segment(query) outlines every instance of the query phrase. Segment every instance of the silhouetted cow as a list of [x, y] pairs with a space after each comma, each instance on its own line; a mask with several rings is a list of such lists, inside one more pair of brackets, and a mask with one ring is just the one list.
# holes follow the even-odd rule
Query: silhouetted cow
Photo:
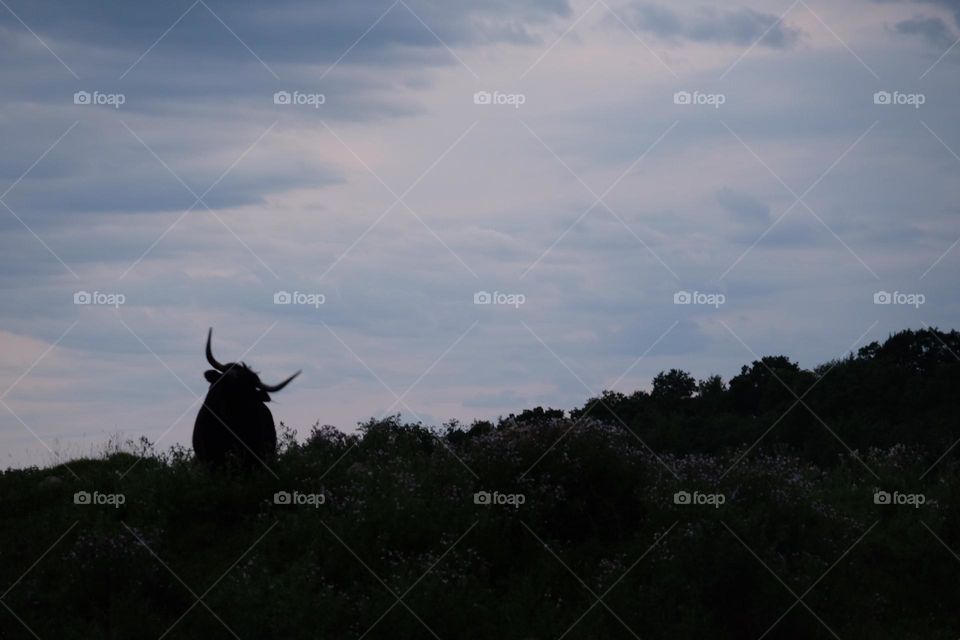
[[263, 462], [275, 454], [277, 442], [276, 432], [272, 414], [265, 404], [271, 400], [269, 394], [281, 390], [298, 375], [299, 371], [277, 385], [266, 385], [259, 379], [258, 375], [243, 362], [222, 364], [213, 357], [211, 346], [212, 332], [210, 328], [206, 345], [206, 358], [213, 369], [205, 371], [204, 376], [211, 385], [196, 419], [193, 435], [193, 446], [197, 459], [211, 466], [219, 466], [224, 463], [228, 454], [232, 453], [246, 466]]

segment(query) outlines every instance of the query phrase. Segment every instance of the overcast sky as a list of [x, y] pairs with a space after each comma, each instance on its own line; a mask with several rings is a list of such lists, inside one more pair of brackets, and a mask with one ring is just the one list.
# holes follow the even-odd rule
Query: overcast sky
[[[960, 1], [748, 0], [746, 4], [565, 0], [396, 0], [246, 3], [206, 0], [152, 3], [3, 0], [0, 4], [0, 283], [0, 467], [41, 464], [98, 451], [111, 435], [187, 444], [205, 390], [203, 346], [208, 326], [220, 361], [246, 360], [271, 384], [302, 368], [305, 372], [271, 404], [275, 417], [305, 433], [317, 421], [352, 431], [358, 421], [392, 412], [429, 423], [495, 417], [538, 405], [570, 409], [601, 389], [645, 389], [658, 371], [674, 367], [727, 379], [757, 355], [784, 354], [810, 367], [907, 327], [960, 328], [956, 283], [958, 260]], [[290, 292], [291, 304], [274, 304], [277, 292]]]

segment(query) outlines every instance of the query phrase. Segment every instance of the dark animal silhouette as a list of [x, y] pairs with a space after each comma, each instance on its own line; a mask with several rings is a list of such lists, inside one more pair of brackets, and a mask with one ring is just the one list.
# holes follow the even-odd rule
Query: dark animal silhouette
[[193, 435], [193, 446], [197, 460], [213, 467], [222, 466], [230, 455], [235, 456], [242, 465], [247, 467], [264, 462], [276, 453], [277, 438], [273, 416], [265, 404], [270, 401], [269, 393], [280, 391], [299, 375], [299, 371], [277, 385], [265, 385], [256, 373], [243, 362], [222, 364], [214, 358], [211, 347], [212, 331], [211, 327], [206, 344], [206, 358], [213, 369], [205, 371], [204, 377], [211, 385], [196, 419]]

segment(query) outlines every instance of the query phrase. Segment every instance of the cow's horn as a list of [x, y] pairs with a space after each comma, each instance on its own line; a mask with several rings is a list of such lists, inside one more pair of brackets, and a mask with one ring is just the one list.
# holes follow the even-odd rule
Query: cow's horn
[[208, 334], [206, 346], [206, 357], [210, 365], [217, 370], [221, 372], [225, 370], [225, 366], [218, 362], [214, 357], [212, 353], [211, 343], [212, 335], [212, 328], [210, 328]]
[[282, 382], [276, 385], [268, 385], [261, 383], [260, 387], [263, 390], [270, 393], [277, 392], [281, 390], [301, 373], [301, 371], [297, 371], [297, 372]]

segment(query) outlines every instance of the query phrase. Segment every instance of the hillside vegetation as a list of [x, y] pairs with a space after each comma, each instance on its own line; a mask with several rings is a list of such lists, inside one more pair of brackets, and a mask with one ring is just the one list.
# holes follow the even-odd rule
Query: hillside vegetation
[[367, 422], [354, 435], [318, 426], [300, 440], [284, 429], [279, 455], [254, 472], [208, 472], [183, 449], [155, 452], [148, 442], [50, 468], [7, 470], [0, 479], [0, 637], [7, 638], [498, 638], [957, 638], [960, 633], [960, 511], [958, 398], [960, 333], [905, 331], [808, 372], [780, 355], [752, 363], [727, 383], [717, 378], [697, 381], [679, 369], [657, 375], [650, 393], [605, 393], [572, 411], [536, 408], [492, 422], [432, 426], [402, 424], [397, 417]]

